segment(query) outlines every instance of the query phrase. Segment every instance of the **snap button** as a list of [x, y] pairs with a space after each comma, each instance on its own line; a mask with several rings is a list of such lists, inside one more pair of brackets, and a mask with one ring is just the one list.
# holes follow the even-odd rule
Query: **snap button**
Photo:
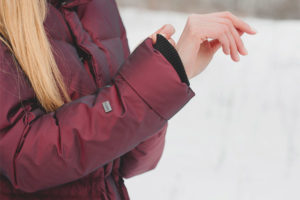
[[102, 103], [104, 110], [106, 113], [112, 111], [111, 105], [110, 105], [109, 101], [106, 101]]

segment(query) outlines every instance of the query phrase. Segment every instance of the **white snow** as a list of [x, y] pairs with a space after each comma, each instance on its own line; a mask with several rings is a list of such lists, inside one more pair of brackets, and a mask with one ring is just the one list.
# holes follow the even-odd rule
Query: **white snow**
[[[259, 31], [256, 36], [244, 35], [243, 40], [249, 52], [248, 56], [242, 57], [240, 62], [236, 63], [219, 51], [210, 65], [202, 74], [191, 80], [191, 87], [196, 95], [182, 110], [169, 121], [169, 125], [164, 153], [157, 167], [153, 170], [125, 181], [132, 200], [282, 200], [300, 200], [300, 61], [300, 21], [278, 21], [249, 18], [242, 18]], [[169, 12], [159, 12], [130, 8], [122, 8], [121, 13], [128, 34], [131, 50], [148, 36], [167, 23], [173, 24], [178, 31], [173, 38], [177, 41], [184, 27], [188, 14]]]

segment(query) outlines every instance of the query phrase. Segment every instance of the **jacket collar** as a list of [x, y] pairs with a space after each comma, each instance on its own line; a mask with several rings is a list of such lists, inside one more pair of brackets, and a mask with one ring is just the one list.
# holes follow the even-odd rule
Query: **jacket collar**
[[91, 1], [92, 0], [48, 0], [50, 3], [56, 6], [60, 6], [62, 7], [69, 8], [83, 4], [85, 4]]

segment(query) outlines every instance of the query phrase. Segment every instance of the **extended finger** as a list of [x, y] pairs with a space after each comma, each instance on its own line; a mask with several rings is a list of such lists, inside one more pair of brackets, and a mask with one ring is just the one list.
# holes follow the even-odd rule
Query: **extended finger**
[[248, 54], [247, 49], [246, 49], [244, 44], [241, 38], [240, 33], [242, 34], [242, 32], [239, 33], [237, 29], [235, 28], [231, 22], [226, 21], [224, 22], [225, 24], [226, 22], [229, 27], [232, 35], [235, 41], [238, 52], [242, 55], [246, 55]]
[[216, 13], [217, 16], [229, 19], [231, 20], [234, 26], [242, 31], [243, 31], [249, 34], [256, 34], [257, 31], [248, 24], [236, 16], [229, 12], [219, 12], [221, 13]]
[[236, 60], [236, 62], [240, 60], [238, 53], [237, 47], [235, 42], [234, 38], [230, 32], [226, 32], [228, 33], [226, 34], [230, 43], [230, 51], [231, 57], [235, 62]]
[[224, 54], [229, 55], [230, 53], [230, 43], [226, 35], [221, 35], [218, 39], [222, 46], [222, 47]]
[[220, 41], [216, 39], [215, 39], [211, 41], [209, 41], [209, 44], [213, 52], [215, 53], [222, 45]]
[[241, 36], [245, 33], [244, 32], [238, 29], [236, 29], [240, 37]]
[[241, 55], [247, 55], [248, 53], [247, 49], [246, 49], [244, 44], [237, 30], [232, 26], [231, 28], [231, 32], [234, 38], [237, 45], [238, 51], [239, 51]]
[[237, 44], [238, 51], [239, 51], [241, 55], [247, 55], [247, 51], [242, 40], [241, 39], [237, 29], [234, 27], [231, 21], [227, 19], [221, 18], [215, 17], [217, 18], [211, 19], [214, 20], [219, 23], [225, 25], [230, 29], [231, 33], [233, 36], [235, 40], [236, 46]]

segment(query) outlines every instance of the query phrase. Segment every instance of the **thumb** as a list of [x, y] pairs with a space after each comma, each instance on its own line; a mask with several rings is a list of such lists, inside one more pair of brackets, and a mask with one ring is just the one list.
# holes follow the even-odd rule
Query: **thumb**
[[167, 39], [169, 40], [175, 32], [175, 28], [171, 25], [170, 24], [166, 24], [157, 31], [150, 36], [150, 39], [151, 37], [154, 44], [156, 43], [157, 35], [157, 34], [161, 34], [162, 35]]

